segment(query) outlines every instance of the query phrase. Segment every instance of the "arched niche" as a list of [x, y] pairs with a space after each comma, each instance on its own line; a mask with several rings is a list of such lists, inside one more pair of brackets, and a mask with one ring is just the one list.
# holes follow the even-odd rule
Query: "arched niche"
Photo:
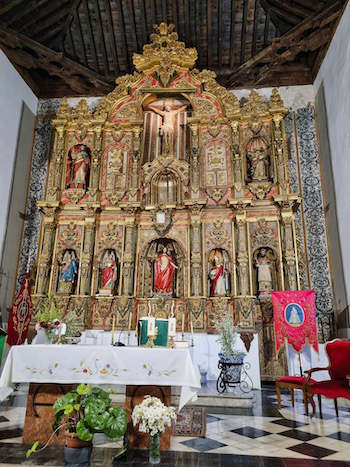
[[81, 189], [87, 191], [89, 186], [90, 171], [91, 161], [91, 150], [87, 145], [83, 144], [76, 144], [70, 148], [67, 156], [66, 173], [65, 185], [65, 189]]
[[263, 295], [270, 294], [274, 290], [279, 290], [280, 288], [277, 255], [274, 249], [262, 245], [253, 252], [253, 268], [254, 272], [253, 283], [253, 287], [254, 295]]
[[167, 168], [160, 171], [152, 177], [151, 186], [151, 203], [158, 205], [172, 205], [176, 204], [181, 201], [181, 195], [180, 182], [179, 178], [175, 172]]
[[155, 159], [162, 157], [167, 157], [179, 160], [188, 160], [188, 156], [190, 145], [189, 129], [187, 123], [188, 117], [192, 111], [192, 107], [186, 96], [180, 94], [170, 95], [165, 94], [163, 95], [148, 94], [143, 100], [142, 105], [144, 125], [143, 138], [143, 164], [150, 163]]
[[231, 293], [231, 265], [230, 256], [226, 250], [221, 248], [214, 248], [209, 252], [207, 269], [208, 273], [208, 297], [229, 296]]
[[183, 250], [177, 241], [169, 238], [159, 238], [150, 242], [146, 247], [144, 253], [140, 257], [140, 280], [139, 285], [140, 295], [144, 297], [184, 297], [185, 283], [185, 258]]
[[76, 293], [78, 278], [79, 263], [77, 254], [74, 249], [64, 249], [58, 257], [58, 268], [57, 281], [56, 288], [57, 294], [67, 295], [71, 295]]
[[99, 295], [117, 295], [120, 277], [120, 262], [116, 253], [115, 249], [107, 248], [100, 253], [98, 265], [98, 276], [97, 291]]

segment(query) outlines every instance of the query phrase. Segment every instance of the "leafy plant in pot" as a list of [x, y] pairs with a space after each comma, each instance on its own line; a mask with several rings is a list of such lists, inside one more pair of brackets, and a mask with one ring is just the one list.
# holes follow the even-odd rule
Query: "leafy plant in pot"
[[218, 355], [219, 357], [219, 367], [222, 371], [220, 376], [229, 384], [239, 383], [241, 379], [241, 372], [244, 359], [246, 353], [243, 352], [235, 348], [239, 330], [238, 328], [234, 326], [233, 317], [231, 313], [226, 312], [215, 319], [215, 328], [219, 335], [217, 341], [221, 345], [221, 350]]
[[[92, 447], [92, 441], [93, 437], [96, 432], [101, 432], [111, 439], [119, 438], [125, 435], [127, 426], [127, 415], [124, 407], [112, 406], [112, 401], [109, 393], [100, 388], [84, 384], [79, 384], [76, 389], [61, 396], [57, 399], [53, 406], [55, 417], [53, 428], [54, 432], [41, 449], [36, 441], [26, 454], [28, 458], [32, 453], [42, 451], [49, 443], [53, 435], [61, 429], [64, 429], [65, 435], [65, 466], [80, 464], [82, 466], [89, 466]], [[125, 443], [120, 453], [125, 452], [126, 448]]]

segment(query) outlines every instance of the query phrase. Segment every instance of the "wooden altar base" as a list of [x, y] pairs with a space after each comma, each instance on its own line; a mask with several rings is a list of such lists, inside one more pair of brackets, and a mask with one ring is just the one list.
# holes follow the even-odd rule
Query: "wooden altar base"
[[[127, 432], [129, 441], [129, 448], [148, 449], [149, 447], [149, 434], [139, 432], [137, 428], [134, 428], [131, 419], [131, 415], [133, 408], [143, 400], [144, 396], [148, 395], [158, 397], [167, 406], [171, 405], [171, 386], [148, 386], [126, 385], [126, 392], [125, 407], [128, 414], [128, 418], [129, 420]], [[160, 448], [162, 450], [169, 450], [170, 448], [171, 427], [168, 427], [161, 437]]]
[[[29, 388], [23, 434], [23, 443], [31, 444], [36, 441], [42, 443], [46, 443], [53, 432], [52, 427], [54, 420], [54, 413], [52, 407], [57, 398], [75, 388], [77, 385], [44, 384], [38, 383], [30, 383]], [[60, 429], [60, 432], [53, 436], [49, 443], [53, 445], [64, 445], [64, 431]]]

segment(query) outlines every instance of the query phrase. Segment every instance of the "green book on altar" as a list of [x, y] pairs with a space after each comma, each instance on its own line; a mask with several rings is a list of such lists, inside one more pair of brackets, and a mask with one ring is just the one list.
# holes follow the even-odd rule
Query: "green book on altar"
[[[161, 346], [167, 346], [168, 330], [168, 320], [160, 318], [155, 320], [155, 325], [158, 329], [157, 337], [154, 341], [154, 345]], [[138, 327], [139, 345], [146, 345], [148, 338], [147, 331], [148, 323], [147, 318], [139, 320]]]

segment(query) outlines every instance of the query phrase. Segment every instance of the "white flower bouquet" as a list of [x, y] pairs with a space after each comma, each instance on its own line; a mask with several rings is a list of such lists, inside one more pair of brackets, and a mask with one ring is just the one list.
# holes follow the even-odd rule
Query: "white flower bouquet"
[[140, 432], [148, 433], [152, 436], [164, 432], [166, 427], [171, 425], [172, 420], [176, 420], [176, 412], [174, 407], [166, 407], [158, 397], [145, 396], [144, 400], [133, 409], [132, 416], [133, 425], [136, 426], [138, 423]]

